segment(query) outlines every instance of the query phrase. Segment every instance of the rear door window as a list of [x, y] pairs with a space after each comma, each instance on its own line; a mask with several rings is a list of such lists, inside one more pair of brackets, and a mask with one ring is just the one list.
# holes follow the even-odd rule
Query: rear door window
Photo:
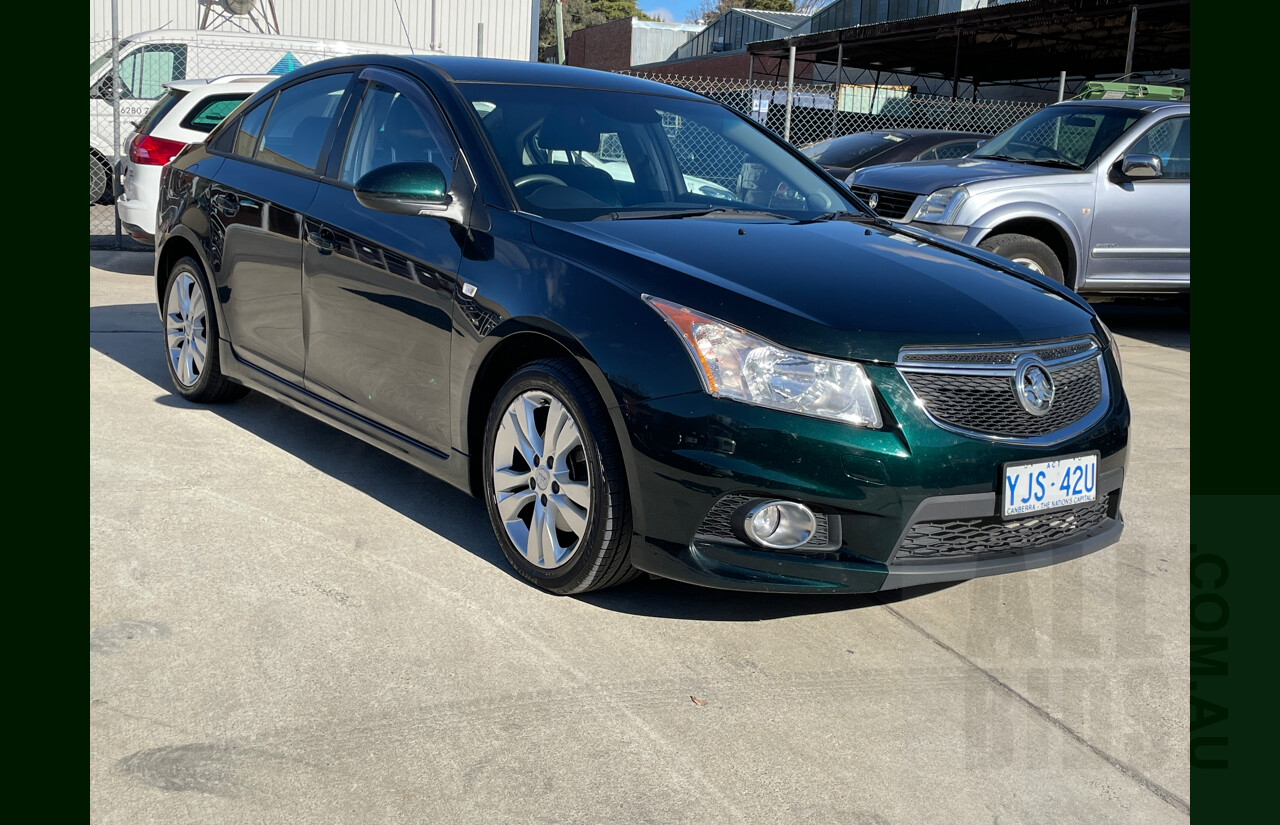
[[289, 170], [314, 172], [331, 123], [337, 113], [351, 74], [345, 73], [323, 76], [299, 83], [281, 91], [264, 127], [261, 145], [255, 159]]

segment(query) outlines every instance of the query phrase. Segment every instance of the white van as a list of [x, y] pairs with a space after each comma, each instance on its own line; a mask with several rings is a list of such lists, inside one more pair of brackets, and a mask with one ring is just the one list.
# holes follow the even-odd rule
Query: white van
[[[216, 30], [178, 30], [162, 29], [133, 34], [120, 41], [120, 139], [122, 143], [163, 92], [165, 83], [190, 78], [205, 78], [236, 74], [284, 74], [300, 66], [340, 55], [379, 53], [404, 54], [437, 54], [441, 52], [390, 45]], [[110, 202], [112, 161], [119, 154], [113, 150], [113, 130], [111, 56], [110, 50], [90, 63], [90, 109], [91, 203]]]

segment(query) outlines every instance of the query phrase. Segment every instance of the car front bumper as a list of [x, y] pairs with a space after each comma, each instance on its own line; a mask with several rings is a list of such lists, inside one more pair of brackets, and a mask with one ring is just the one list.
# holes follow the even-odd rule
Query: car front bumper
[[[634, 512], [633, 565], [655, 575], [706, 586], [748, 591], [862, 593], [1000, 574], [1050, 565], [1092, 553], [1117, 541], [1123, 528], [1120, 505], [1127, 454], [1129, 409], [1122, 391], [1111, 395], [1103, 419], [1074, 439], [1049, 446], [1003, 443], [943, 431], [918, 411], [897, 403], [884, 429], [873, 432], [693, 393], [630, 406], [626, 414], [631, 440], [626, 446]], [[1005, 521], [998, 514], [1002, 466], [1008, 462], [1040, 461], [1097, 450], [1098, 502], [1056, 514]], [[722, 529], [709, 528], [726, 496], [786, 499], [803, 503], [827, 518], [830, 541], [811, 550], [773, 551], [743, 543]], [[956, 536], [948, 552], [922, 555], [912, 537], [920, 533]], [[867, 367], [882, 388], [897, 374], [893, 367]]]

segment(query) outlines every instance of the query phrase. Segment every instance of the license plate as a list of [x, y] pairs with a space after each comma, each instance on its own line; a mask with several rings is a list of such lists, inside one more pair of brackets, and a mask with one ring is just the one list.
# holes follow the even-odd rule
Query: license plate
[[1005, 465], [1002, 485], [1003, 517], [1010, 518], [1066, 508], [1097, 500], [1097, 452], [1083, 455], [1040, 462]]

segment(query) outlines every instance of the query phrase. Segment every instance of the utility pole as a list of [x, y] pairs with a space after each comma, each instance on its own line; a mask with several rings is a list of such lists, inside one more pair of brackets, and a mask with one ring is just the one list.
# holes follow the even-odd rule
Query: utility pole
[[555, 5], [556, 31], [557, 37], [558, 63], [562, 66], [565, 62], [564, 27], [563, 24], [563, 0], [556, 0]]
[[1136, 35], [1136, 27], [1138, 12], [1138, 6], [1133, 6], [1131, 10], [1131, 15], [1128, 44], [1123, 79], [1127, 80], [1132, 73], [1132, 65]]
[[[112, 57], [111, 98], [113, 121], [112, 155], [109, 166], [110, 184], [114, 203], [120, 195], [119, 167], [120, 157], [120, 102], [122, 87], [119, 70], [118, 0], [111, 0], [111, 53]], [[118, 245], [122, 243], [122, 228], [118, 204], [113, 206], [115, 238]]]

